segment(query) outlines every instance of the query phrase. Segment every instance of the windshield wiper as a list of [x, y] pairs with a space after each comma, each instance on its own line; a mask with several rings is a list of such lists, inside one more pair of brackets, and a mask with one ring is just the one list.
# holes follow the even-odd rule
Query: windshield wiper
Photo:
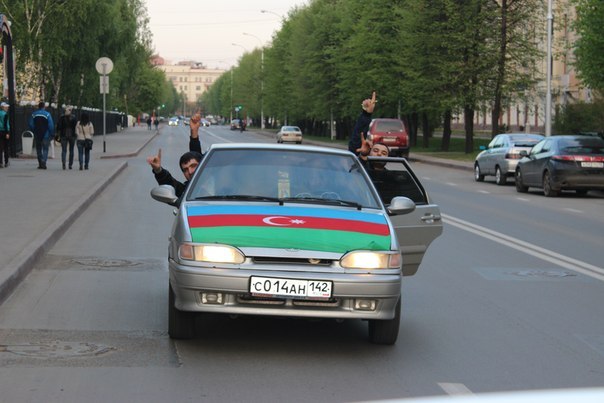
[[282, 199], [267, 196], [249, 195], [214, 195], [212, 196], [203, 196], [197, 197], [193, 200], [228, 200], [251, 201], [263, 201], [276, 202], [282, 205], [283, 203]]
[[291, 197], [287, 198], [280, 199], [283, 201], [288, 202], [296, 202], [316, 204], [323, 204], [336, 205], [348, 207], [352, 207], [356, 208], [360, 211], [363, 206], [356, 202], [343, 200], [339, 199], [333, 199], [314, 197]]

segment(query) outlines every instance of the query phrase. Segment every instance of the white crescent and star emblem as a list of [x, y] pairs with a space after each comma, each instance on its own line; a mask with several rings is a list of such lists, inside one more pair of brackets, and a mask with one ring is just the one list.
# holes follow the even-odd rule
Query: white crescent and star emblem
[[266, 224], [276, 226], [283, 226], [300, 225], [305, 223], [305, 221], [300, 219], [293, 219], [289, 217], [279, 216], [270, 216], [269, 217], [265, 217], [262, 221]]

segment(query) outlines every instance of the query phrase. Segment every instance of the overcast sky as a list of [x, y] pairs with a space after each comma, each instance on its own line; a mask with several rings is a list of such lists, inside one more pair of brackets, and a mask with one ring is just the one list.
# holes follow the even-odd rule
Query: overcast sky
[[[282, 22], [280, 15], [285, 18], [290, 10], [296, 6], [303, 6], [308, 4], [310, 0], [145, 0], [150, 20], [149, 26], [153, 36], [153, 45], [155, 52], [168, 61], [173, 63], [183, 60], [193, 60], [204, 63], [207, 67], [227, 69], [234, 65], [246, 50], [251, 51], [257, 47], [269, 45], [273, 34], [279, 30]], [[268, 10], [263, 14], [261, 10]]]

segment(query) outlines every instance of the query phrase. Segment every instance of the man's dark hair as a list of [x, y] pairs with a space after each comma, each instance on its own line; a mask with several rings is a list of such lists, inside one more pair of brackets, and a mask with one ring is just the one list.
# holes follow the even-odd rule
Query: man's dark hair
[[381, 145], [385, 147], [388, 151], [389, 155], [390, 153], [390, 149], [388, 145], [387, 145], [382, 142], [377, 142], [373, 144], [373, 146], [377, 145]]
[[40, 109], [45, 108], [45, 103], [44, 101], [40, 101], [38, 105], [39, 110]]
[[198, 162], [202, 162], [201, 161], [203, 157], [200, 153], [194, 151], [190, 151], [185, 153], [180, 157], [179, 164], [181, 166], [185, 164], [191, 160], [194, 159]]

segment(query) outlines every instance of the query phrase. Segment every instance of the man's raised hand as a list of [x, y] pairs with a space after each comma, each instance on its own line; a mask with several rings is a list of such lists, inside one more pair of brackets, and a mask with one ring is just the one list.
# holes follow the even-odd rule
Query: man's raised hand
[[160, 148], [157, 154], [157, 155], [147, 157], [147, 161], [152, 168], [154, 172], [158, 172], [161, 168], [161, 150]]

